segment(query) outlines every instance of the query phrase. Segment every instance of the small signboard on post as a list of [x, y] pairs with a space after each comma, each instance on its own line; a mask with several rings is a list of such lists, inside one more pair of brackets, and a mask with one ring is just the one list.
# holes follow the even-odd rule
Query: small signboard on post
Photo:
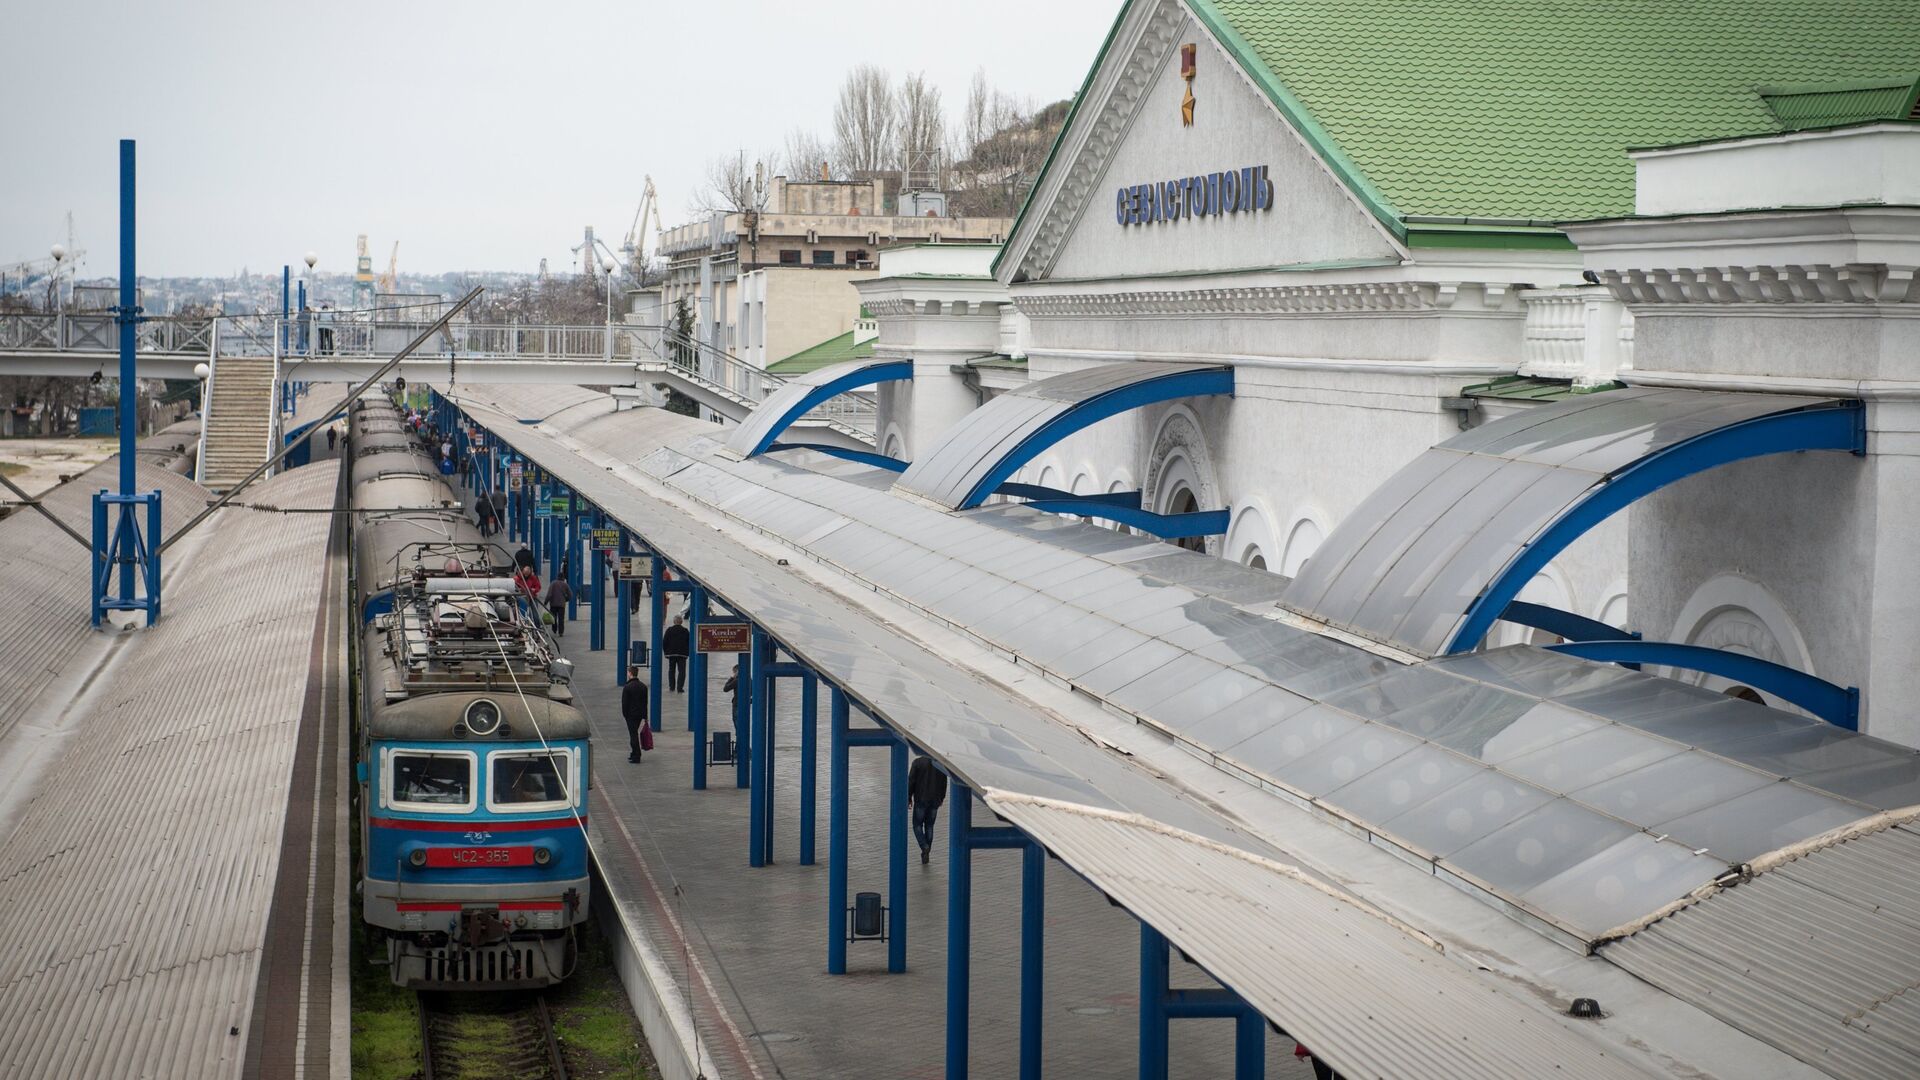
[[517, 492], [523, 490], [524, 484], [524, 466], [517, 462], [508, 465], [508, 490]]
[[544, 519], [552, 517], [552, 501], [548, 495], [546, 485], [535, 485], [534, 508], [534, 516], [538, 519]]
[[749, 651], [751, 639], [751, 625], [744, 622], [722, 622], [718, 623], [704, 623], [698, 626], [696, 637], [696, 650], [702, 653], [743, 653]]
[[486, 437], [485, 432], [477, 429], [471, 432], [469, 436], [470, 446], [475, 450], [481, 450], [485, 448], [486, 444]]
[[620, 561], [619, 577], [623, 580], [631, 581], [648, 580], [652, 575], [652, 557], [648, 555], [623, 556]]
[[590, 530], [591, 539], [594, 549], [603, 552], [615, 552], [619, 550], [620, 544], [620, 530], [616, 528], [596, 528]]
[[553, 495], [550, 499], [550, 516], [568, 516], [571, 511], [571, 501], [569, 495]]

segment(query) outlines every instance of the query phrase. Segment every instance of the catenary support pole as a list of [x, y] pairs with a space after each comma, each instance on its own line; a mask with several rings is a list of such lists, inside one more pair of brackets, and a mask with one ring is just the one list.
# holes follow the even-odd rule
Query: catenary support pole
[[810, 670], [801, 680], [801, 723], [799, 837], [799, 864], [805, 866], [815, 865], [815, 834], [817, 771], [817, 678]]
[[[137, 375], [135, 356], [139, 313], [136, 262], [136, 160], [134, 140], [120, 141], [121, 186], [120, 191], [121, 234], [118, 329], [119, 333], [119, 494], [125, 499], [136, 495]], [[133, 603], [138, 539], [136, 510], [131, 503], [121, 503], [115, 510], [119, 543], [113, 557], [117, 560], [119, 599], [126, 605]]]
[[693, 737], [693, 789], [704, 790], [707, 785], [708, 724], [707, 719], [709, 687], [707, 654], [698, 649], [699, 627], [707, 619], [708, 597], [703, 587], [694, 582], [690, 594], [688, 607], [689, 635], [693, 648], [688, 660], [687, 708], [689, 727]]
[[829, 727], [829, 819], [828, 956], [827, 969], [830, 974], [844, 974], [846, 970], [848, 851], [849, 703], [843, 690], [834, 685], [830, 690]]

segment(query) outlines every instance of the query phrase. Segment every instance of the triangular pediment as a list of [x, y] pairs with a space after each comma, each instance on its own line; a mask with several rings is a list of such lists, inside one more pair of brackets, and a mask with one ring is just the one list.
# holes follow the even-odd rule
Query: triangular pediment
[[[1122, 278], [1395, 259], [1404, 253], [1393, 234], [1334, 173], [1201, 22], [1178, 0], [1137, 0], [1122, 14], [996, 270], [1002, 280]], [[1192, 45], [1191, 81], [1181, 47]], [[1191, 124], [1182, 113], [1191, 88]]]

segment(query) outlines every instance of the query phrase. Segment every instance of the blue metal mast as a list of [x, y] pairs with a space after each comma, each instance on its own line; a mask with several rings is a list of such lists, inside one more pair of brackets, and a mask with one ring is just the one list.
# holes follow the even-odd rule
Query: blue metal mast
[[[159, 562], [160, 492], [136, 493], [137, 375], [135, 358], [138, 312], [135, 262], [135, 141], [120, 140], [120, 297], [115, 313], [119, 332], [119, 384], [120, 456], [118, 493], [101, 490], [93, 496], [93, 558], [91, 624], [99, 627], [107, 610], [144, 610], [150, 626], [160, 616], [160, 573]], [[143, 577], [144, 595], [136, 599], [135, 568]], [[143, 504], [148, 512], [144, 534], [138, 510]]]

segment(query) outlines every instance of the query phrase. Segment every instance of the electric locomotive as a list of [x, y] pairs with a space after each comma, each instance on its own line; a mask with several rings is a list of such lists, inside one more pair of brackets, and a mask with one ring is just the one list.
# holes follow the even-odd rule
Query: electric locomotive
[[355, 592], [362, 628], [359, 664], [362, 704], [358, 773], [361, 835], [360, 898], [363, 921], [385, 942], [391, 977], [399, 985], [422, 989], [508, 989], [546, 986], [568, 977], [577, 955], [574, 933], [589, 914], [590, 887], [585, 833], [590, 760], [588, 720], [573, 704], [571, 669], [515, 584], [509, 554], [482, 538], [428, 454], [412, 442], [390, 403], [372, 398], [356, 404], [352, 429]]

